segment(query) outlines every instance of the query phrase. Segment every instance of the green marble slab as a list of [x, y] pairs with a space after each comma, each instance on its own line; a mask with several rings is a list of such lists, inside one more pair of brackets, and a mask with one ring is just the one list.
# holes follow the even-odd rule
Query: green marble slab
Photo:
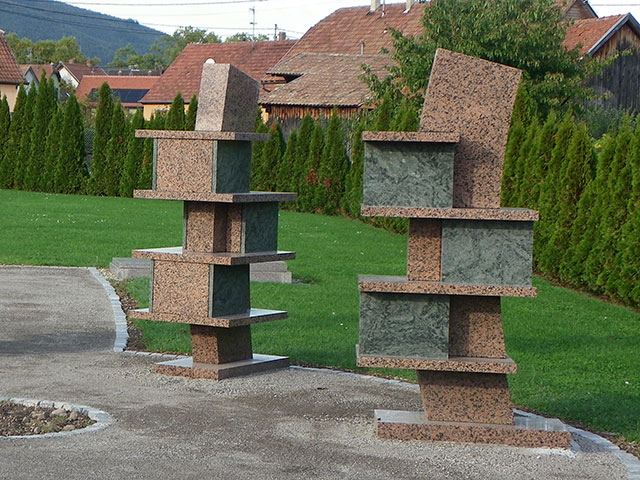
[[442, 239], [441, 262], [442, 281], [446, 283], [483, 285], [531, 286], [531, 278], [533, 238], [533, 222], [506, 221], [442, 220]]
[[366, 142], [363, 181], [363, 205], [372, 206], [399, 206], [423, 208], [451, 208], [453, 204], [453, 163], [455, 146], [453, 144], [435, 143]]
[[278, 219], [278, 208], [279, 206], [277, 202], [266, 202], [260, 203], [245, 204], [243, 208], [243, 244], [244, 248], [243, 253], [261, 252], [268, 251], [277, 251]]
[[242, 193], [249, 192], [250, 188], [251, 141], [213, 141], [213, 167], [212, 171], [213, 179], [212, 183], [213, 187], [212, 193]]
[[247, 313], [250, 309], [250, 294], [249, 271], [249, 265], [229, 266], [212, 265], [210, 268], [210, 285], [211, 289], [209, 303], [210, 317], [217, 317], [236, 314]]
[[389, 293], [374, 293], [360, 292], [360, 315], [359, 352], [364, 355], [374, 355], [437, 359], [447, 359], [449, 338], [449, 297], [444, 295], [399, 294]]

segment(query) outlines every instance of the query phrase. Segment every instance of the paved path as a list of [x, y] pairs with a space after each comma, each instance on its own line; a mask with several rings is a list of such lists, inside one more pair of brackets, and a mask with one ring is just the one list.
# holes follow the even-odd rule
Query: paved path
[[350, 479], [534, 479], [627, 479], [627, 470], [616, 456], [583, 439], [581, 451], [535, 450], [496, 446], [385, 441], [374, 437], [372, 417], [373, 408], [421, 409], [415, 385], [377, 381], [368, 377], [295, 369], [291, 369], [218, 382], [159, 376], [152, 373], [153, 358], [112, 352], [115, 337], [113, 311], [103, 288], [87, 269], [20, 267], [0, 267], [0, 397], [17, 397], [65, 401], [97, 408], [110, 414], [115, 423], [99, 431], [56, 438], [0, 439], [0, 479], [60, 478], [69, 479], [118, 478], [171, 479]]

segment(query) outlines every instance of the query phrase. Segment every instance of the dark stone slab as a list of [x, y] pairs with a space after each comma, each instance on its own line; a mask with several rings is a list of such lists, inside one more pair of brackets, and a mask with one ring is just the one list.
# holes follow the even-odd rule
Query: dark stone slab
[[211, 283], [212, 288], [211, 295], [209, 317], [215, 317], [247, 313], [250, 311], [250, 294], [249, 271], [249, 265], [228, 266], [214, 265], [210, 269], [212, 278]]
[[251, 142], [215, 141], [213, 147], [213, 193], [234, 193], [249, 192], [251, 160]]
[[256, 203], [254, 204], [246, 204], [243, 208], [243, 253], [277, 251], [278, 215], [278, 203]]

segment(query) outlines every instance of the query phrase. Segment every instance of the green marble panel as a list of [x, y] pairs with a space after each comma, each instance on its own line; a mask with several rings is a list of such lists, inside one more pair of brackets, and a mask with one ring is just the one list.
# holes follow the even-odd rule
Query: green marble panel
[[244, 253], [271, 251], [277, 251], [278, 217], [278, 202], [267, 202], [265, 203], [254, 203], [246, 204], [243, 208], [243, 237]]
[[457, 284], [531, 286], [533, 234], [533, 222], [452, 220], [442, 220], [442, 245], [441, 268], [443, 282]]
[[402, 206], [424, 208], [450, 208], [453, 204], [453, 162], [455, 145], [451, 144], [436, 143], [368, 142], [365, 145], [365, 157], [363, 183], [363, 204], [374, 206]]
[[210, 285], [212, 289], [210, 293], [209, 308], [211, 317], [247, 313], [250, 309], [250, 296], [249, 265], [230, 266], [212, 265], [210, 268]]
[[373, 355], [443, 359], [448, 358], [449, 324], [449, 297], [444, 295], [399, 294], [393, 293], [374, 293], [360, 292], [360, 316], [359, 353], [366, 355]]
[[249, 192], [251, 153], [251, 142], [247, 141], [213, 141], [213, 193], [238, 193]]

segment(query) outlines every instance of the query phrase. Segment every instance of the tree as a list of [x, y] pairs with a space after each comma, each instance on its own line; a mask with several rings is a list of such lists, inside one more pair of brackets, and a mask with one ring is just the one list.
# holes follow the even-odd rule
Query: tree
[[141, 110], [137, 110], [132, 120], [128, 136], [127, 154], [119, 187], [119, 195], [122, 197], [132, 197], [133, 191], [136, 187], [140, 175], [140, 171], [143, 159], [144, 151], [144, 139], [136, 138], [135, 131], [144, 128], [144, 118]]
[[342, 205], [343, 210], [350, 216], [356, 218], [360, 217], [360, 206], [362, 202], [363, 169], [364, 161], [364, 143], [362, 139], [362, 133], [365, 129], [366, 121], [364, 115], [358, 123], [357, 127], [353, 134], [352, 140], [351, 161], [351, 167], [346, 179], [344, 201]]
[[252, 35], [248, 33], [244, 32], [239, 32], [227, 37], [225, 40], [225, 43], [238, 42], [249, 42], [264, 41], [268, 41], [269, 37], [264, 34]]
[[[76, 63], [85, 63], [88, 59], [82, 52], [75, 38], [73, 37], [64, 37], [57, 41], [49, 40], [42, 40], [34, 42], [27, 38], [21, 38], [13, 32], [5, 36], [8, 43], [17, 59], [18, 63], [27, 63], [42, 64], [63, 62], [67, 62], [73, 59]], [[98, 61], [99, 64], [99, 59], [93, 59]]]
[[342, 124], [336, 108], [334, 108], [328, 124], [327, 133], [327, 141], [325, 146], [319, 171], [319, 183], [316, 192], [318, 196], [317, 204], [322, 207], [323, 213], [331, 215], [336, 213], [340, 206], [340, 203], [345, 191], [345, 181], [347, 174], [349, 165], [349, 161], [345, 146], [345, 141], [343, 137]]
[[[148, 138], [144, 140], [142, 164], [140, 170], [140, 175], [138, 180], [137, 189], [152, 189], [153, 166], [154, 139]], [[165, 119], [165, 115], [161, 112], [155, 112], [148, 123], [148, 129], [160, 130], [164, 129]]]
[[208, 33], [205, 30], [188, 26], [177, 29], [171, 36], [163, 36], [158, 39], [151, 45], [149, 53], [153, 55], [157, 60], [159, 65], [165, 68], [169, 66], [173, 61], [181, 52], [188, 43], [220, 43], [220, 38], [212, 32]]
[[117, 100], [113, 110], [112, 121], [109, 139], [107, 143], [106, 156], [105, 187], [105, 194], [109, 196], [117, 196], [119, 193], [119, 188], [123, 171], [124, 162], [127, 156], [128, 132], [130, 128], [123, 109], [119, 100]]
[[0, 188], [14, 188], [14, 183], [16, 160], [19, 152], [20, 142], [24, 121], [24, 112], [26, 107], [27, 97], [26, 92], [21, 84], [18, 90], [12, 119], [9, 130], [9, 136], [5, 146], [2, 159], [0, 159]]
[[[263, 151], [267, 142], [254, 142], [252, 146], [251, 173], [250, 185], [252, 190], [260, 190], [264, 189], [262, 184], [264, 175], [263, 158]], [[262, 134], [270, 132], [268, 128], [262, 119], [260, 111], [258, 111], [256, 115], [256, 126], [255, 131]]]
[[63, 120], [59, 145], [58, 161], [56, 167], [54, 178], [54, 188], [57, 193], [78, 193], [83, 191], [86, 182], [87, 174], [86, 165], [84, 159], [84, 139], [83, 122], [80, 107], [75, 96], [73, 94], [65, 103]]
[[305, 170], [305, 175], [300, 187], [300, 200], [303, 211], [314, 212], [318, 206], [314, 194], [318, 186], [319, 172], [324, 146], [324, 132], [322, 126], [317, 122], [313, 131], [309, 148], [309, 152], [306, 163]]
[[401, 32], [391, 31], [394, 41], [392, 57], [397, 64], [390, 69], [391, 77], [381, 82], [369, 73], [368, 82], [379, 98], [387, 88], [405, 92], [408, 96], [422, 96], [425, 92], [436, 49], [443, 48], [522, 69], [524, 73], [524, 81], [536, 104], [546, 111], [552, 106], [561, 106], [573, 99], [588, 96], [590, 91], [582, 82], [593, 70], [594, 63], [585, 59], [580, 60], [578, 49], [568, 51], [563, 45], [567, 24], [561, 9], [554, 0], [438, 0], [425, 9], [422, 21], [424, 32], [416, 37], [404, 36]]
[[62, 126], [64, 119], [64, 109], [56, 106], [53, 116], [49, 124], [46, 137], [44, 156], [45, 161], [42, 175], [40, 176], [39, 189], [44, 192], [55, 192], [55, 180], [56, 168], [58, 163], [59, 149]]
[[110, 134], [113, 112], [113, 96], [109, 86], [106, 82], [101, 85], [98, 93], [99, 99], [96, 114], [91, 167], [91, 175], [88, 188], [90, 193], [94, 195], [102, 195], [106, 194], [106, 184], [105, 180], [106, 170], [106, 150], [107, 144]]
[[185, 130], [185, 112], [184, 101], [182, 96], [180, 92], [178, 92], [174, 99], [170, 108], [167, 116], [165, 128], [168, 130]]
[[266, 191], [274, 191], [276, 186], [276, 177], [279, 165], [285, 150], [286, 145], [281, 126], [276, 122], [269, 128], [270, 140], [264, 144], [261, 156], [260, 168], [258, 171], [257, 183], [260, 189]]
[[310, 115], [306, 114], [301, 123], [297, 139], [296, 151], [293, 169], [293, 175], [292, 190], [299, 194], [296, 204], [296, 209], [301, 211], [301, 186], [306, 176], [306, 163], [309, 153], [309, 149], [312, 135], [315, 127], [315, 123], [313, 119]]
[[[6, 96], [2, 96], [2, 98], [0, 101], [0, 165], [1, 165], [5, 148], [8, 142], [11, 120], [11, 116], [8, 103]], [[2, 182], [1, 175], [1, 169], [0, 172], [0, 183]]]
[[276, 191], [285, 191], [283, 192], [293, 191], [293, 185], [295, 182], [293, 176], [293, 171], [297, 146], [297, 134], [295, 130], [290, 133], [285, 152], [278, 166], [276, 182]]
[[195, 128], [197, 116], [198, 104], [198, 99], [195, 93], [190, 100], [188, 109], [185, 120], [185, 130], [193, 131]]
[[23, 127], [20, 134], [19, 142], [19, 148], [17, 156], [14, 174], [14, 188], [24, 190], [25, 186], [29, 162], [31, 134], [34, 124], [34, 111], [37, 98], [37, 89], [32, 88], [28, 91], [25, 107], [23, 114]]

